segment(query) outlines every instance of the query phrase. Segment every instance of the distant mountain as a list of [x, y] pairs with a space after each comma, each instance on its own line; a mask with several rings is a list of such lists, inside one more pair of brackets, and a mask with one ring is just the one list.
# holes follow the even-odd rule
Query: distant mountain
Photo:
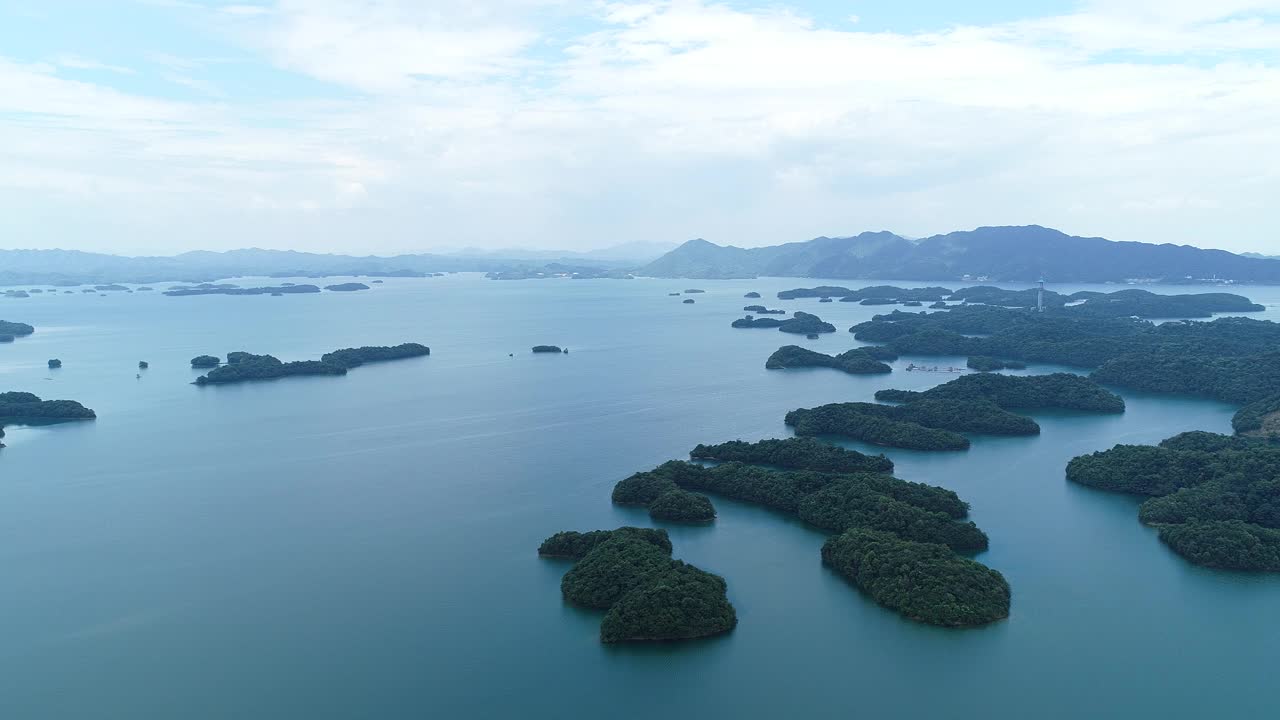
[[1263, 259], [1280, 260], [1280, 256], [1272, 255], [1267, 255], [1259, 253], [1253, 252], [1246, 252], [1240, 254], [1244, 257], [1259, 259]]
[[[144, 283], [170, 281], [199, 282], [246, 276], [290, 276], [421, 275], [434, 272], [475, 271], [484, 272], [512, 272], [535, 269], [559, 263], [580, 268], [589, 263], [577, 258], [549, 258], [536, 260], [482, 256], [478, 257], [420, 254], [389, 256], [354, 256], [257, 249], [243, 249], [224, 252], [195, 251], [173, 256], [132, 257], [64, 250], [0, 250], [0, 286], [23, 285], [67, 285], [113, 283]], [[599, 260], [588, 264], [603, 270], [620, 267], [622, 263]]]
[[503, 258], [509, 260], [554, 260], [558, 261], [577, 260], [636, 266], [650, 262], [677, 247], [677, 243], [642, 241], [636, 241], [602, 248], [584, 251], [548, 250], [510, 248], [494, 250], [470, 248], [444, 254], [453, 257], [466, 257]]
[[1134, 279], [1169, 282], [1214, 278], [1246, 282], [1280, 284], [1280, 263], [1218, 250], [1208, 250], [1182, 245], [1124, 242], [1074, 236], [1039, 226], [987, 227], [912, 240], [887, 232], [870, 232], [843, 238], [820, 237], [809, 241], [751, 249], [716, 245], [701, 239], [689, 241], [637, 271], [641, 275], [661, 277], [713, 278], [781, 276], [845, 279], [975, 280], [984, 277], [992, 281], [1033, 281], [1043, 276], [1058, 282], [1107, 282]]

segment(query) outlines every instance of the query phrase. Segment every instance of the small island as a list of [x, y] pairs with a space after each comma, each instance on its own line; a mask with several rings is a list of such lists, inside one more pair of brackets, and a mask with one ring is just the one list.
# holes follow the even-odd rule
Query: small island
[[349, 369], [355, 368], [369, 362], [379, 362], [425, 356], [430, 356], [430, 347], [417, 343], [405, 343], [395, 346], [370, 346], [342, 349], [322, 355], [321, 362], [336, 364]]
[[304, 284], [246, 288], [224, 285], [210, 285], [206, 284], [201, 286], [183, 287], [175, 287], [164, 291], [164, 295], [172, 297], [206, 295], [232, 295], [237, 296], [260, 295], [268, 295], [279, 296], [289, 294], [301, 294], [318, 293], [322, 290], [316, 285]]
[[683, 299], [683, 304], [694, 304], [696, 300], [690, 299], [685, 299], [684, 301]]
[[663, 493], [657, 497], [648, 506], [650, 516], [654, 521], [681, 523], [705, 523], [713, 521], [716, 516], [715, 508], [706, 496], [676, 488]]
[[760, 305], [750, 305], [744, 307], [744, 311], [753, 313], [766, 315], [770, 314], [785, 315], [786, 311], [778, 309], [768, 309], [767, 307]]
[[758, 292], [752, 291], [745, 294], [744, 298], [752, 299], [756, 299], [761, 298], [761, 294]]
[[721, 634], [732, 630], [737, 624], [736, 612], [727, 599], [727, 585], [722, 578], [671, 558], [672, 547], [666, 532], [632, 528], [621, 528], [614, 531], [596, 531], [589, 533], [563, 532], [548, 538], [538, 550], [545, 557], [570, 557], [577, 561], [561, 580], [562, 594], [567, 601], [583, 607], [607, 610], [601, 624], [600, 639], [605, 643], [688, 640]]
[[852, 529], [826, 540], [821, 552], [823, 563], [848, 579], [879, 604], [913, 620], [935, 625], [954, 627], [978, 626], [1009, 617], [1011, 590], [1002, 574], [975, 561], [956, 555], [945, 545], [907, 541], [888, 533], [864, 529]]
[[138, 366], [139, 369], [143, 369], [144, 370], [149, 368], [149, 363], [146, 361], [139, 361]]
[[15, 338], [28, 336], [34, 333], [35, 328], [29, 324], [12, 322], [0, 320], [0, 342], [12, 342]]
[[4, 438], [4, 426], [13, 424], [30, 425], [44, 425], [77, 420], [88, 420], [96, 418], [96, 413], [78, 402], [69, 400], [43, 400], [31, 392], [0, 392], [0, 438]]
[[767, 359], [765, 365], [766, 369], [781, 369], [815, 367], [825, 367], [837, 369], [850, 374], [880, 374], [892, 372], [892, 368], [879, 359], [883, 354], [876, 351], [869, 351], [864, 348], [855, 348], [835, 356], [831, 356], [794, 345], [780, 347]]
[[700, 294], [705, 293], [705, 290], [699, 289], [687, 289], [683, 291], [686, 294]]
[[774, 318], [756, 318], [750, 315], [748, 315], [743, 318], [735, 320], [731, 323], [731, 327], [738, 328], [779, 328], [785, 321]]
[[62, 367], [62, 360], [54, 358], [56, 359], [49, 359], [47, 362], [47, 367], [50, 369], [56, 369]]
[[358, 282], [346, 282], [348, 283], [343, 283], [325, 286], [325, 290], [336, 292], [350, 292], [371, 289], [368, 285]]
[[796, 311], [791, 318], [782, 322], [777, 328], [783, 332], [805, 335], [809, 334], [830, 333], [835, 332], [835, 327], [829, 323], [823, 321], [818, 316], [800, 311]]
[[192, 368], [198, 368], [202, 369], [218, 367], [221, 363], [221, 359], [215, 356], [207, 355], [200, 355], [191, 359], [190, 363]]
[[1042, 375], [1016, 376], [984, 373], [963, 376], [923, 392], [906, 391], [889, 389], [877, 391], [874, 398], [881, 401], [910, 403], [919, 400], [970, 400], [989, 401], [1006, 410], [1062, 409], [1104, 413], [1124, 413], [1125, 404], [1122, 398], [1106, 389], [1090, 378], [1070, 373], [1057, 373]]
[[532, 347], [532, 352], [536, 354], [551, 353], [561, 353], [566, 352], [558, 346], [552, 345], [538, 345]]
[[321, 360], [283, 362], [271, 355], [260, 355], [244, 352], [229, 352], [225, 366], [215, 362], [209, 366], [211, 356], [200, 356], [192, 359], [192, 367], [213, 367], [208, 373], [199, 377], [195, 380], [196, 385], [227, 384], [255, 380], [263, 380], [297, 376], [345, 375], [349, 370], [368, 362], [377, 362], [430, 355], [429, 347], [415, 343], [406, 343], [395, 347], [373, 346], [340, 349], [324, 355]]
[[722, 462], [734, 461], [792, 469], [845, 473], [889, 473], [893, 471], [893, 462], [884, 455], [868, 455], [806, 437], [793, 437], [781, 439], [767, 439], [752, 443], [736, 440], [714, 445], [698, 444], [689, 455], [696, 460], [710, 460]]

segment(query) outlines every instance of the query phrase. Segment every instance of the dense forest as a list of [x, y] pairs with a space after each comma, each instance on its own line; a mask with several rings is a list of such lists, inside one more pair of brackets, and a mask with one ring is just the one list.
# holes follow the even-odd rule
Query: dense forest
[[829, 538], [821, 549], [823, 562], [851, 581], [880, 604], [911, 619], [936, 625], [961, 627], [986, 624], [1009, 616], [1011, 594], [1009, 585], [1000, 573], [977, 562], [956, 555], [943, 545], [908, 541], [889, 533], [857, 528]]
[[681, 522], [709, 522], [717, 516], [714, 507], [707, 497], [683, 490], [674, 478], [681, 473], [701, 471], [701, 467], [673, 461], [653, 471], [637, 473], [617, 483], [612, 494], [612, 501], [617, 504], [647, 506], [654, 521]]
[[[43, 400], [32, 393], [11, 391], [0, 393], [0, 439], [4, 438], [4, 428], [6, 424], [42, 424], [96, 418], [94, 411], [75, 401], [65, 400]], [[5, 445], [0, 442], [0, 449]]]
[[430, 350], [427, 346], [416, 343], [404, 343], [396, 346], [368, 346], [342, 349], [325, 354], [321, 357], [321, 361], [338, 365], [351, 369], [366, 363], [415, 357], [426, 356], [430, 354]]
[[561, 587], [565, 600], [584, 607], [607, 610], [601, 625], [601, 641], [607, 643], [635, 641], [679, 640], [711, 636], [731, 630], [737, 623], [736, 612], [727, 599], [727, 586], [722, 578], [671, 558], [672, 546], [665, 531], [634, 528], [621, 528], [613, 531], [563, 532], [546, 539], [539, 548], [539, 555], [551, 557], [569, 557], [578, 560], [562, 579]]
[[776, 318], [757, 318], [751, 315], [748, 315], [743, 318], [735, 320], [731, 323], [731, 327], [736, 328], [777, 328], [781, 326], [784, 321]]
[[1007, 410], [1063, 409], [1107, 413], [1122, 413], [1125, 408], [1123, 399], [1086, 377], [1069, 373], [1021, 376], [979, 373], [962, 376], [922, 392], [891, 390], [876, 391], [875, 398], [882, 401], [914, 403], [924, 400], [954, 400], [987, 401]]
[[198, 377], [195, 382], [199, 385], [222, 384], [296, 376], [319, 375], [345, 375], [349, 369], [358, 367], [366, 362], [385, 361], [430, 355], [430, 348], [417, 343], [406, 343], [396, 346], [368, 346], [357, 348], [346, 348], [327, 353], [318, 361], [303, 361], [283, 362], [271, 355], [258, 355], [241, 351], [228, 353], [226, 365], [219, 365], [217, 357], [205, 355], [191, 359], [192, 367], [212, 369], [205, 375]]
[[1039, 425], [1032, 419], [1007, 411], [995, 403], [977, 396], [973, 399], [932, 396], [926, 393], [912, 393], [900, 398], [907, 401], [902, 405], [886, 405], [867, 403], [835, 403], [808, 409], [798, 409], [788, 413], [784, 420], [800, 435], [840, 435], [880, 445], [922, 450], [962, 450], [969, 448], [969, 442], [960, 432], [1000, 435], [1034, 435], [1040, 432]]
[[[1008, 615], [1008, 588], [999, 574], [953, 553], [986, 549], [988, 537], [967, 518], [968, 506], [951, 490], [898, 479], [883, 472], [820, 472], [813, 470], [778, 470], [736, 461], [741, 458], [763, 463], [863, 469], [876, 458], [841, 455], [850, 451], [816, 452], [811, 460], [803, 452], [817, 441], [792, 439], [746, 443], [738, 441], [717, 446], [699, 445], [691, 455], [703, 458], [735, 459], [710, 469], [690, 462], [671, 461], [618, 482], [614, 490], [614, 502], [651, 503], [666, 497], [672, 487], [709, 492], [785, 512], [829, 533], [871, 533], [879, 540], [874, 561], [856, 553], [847, 540], [840, 543], [840, 554], [824, 548], [823, 559], [879, 602], [918, 621], [951, 626], [978, 625]], [[612, 598], [598, 587], [607, 584], [594, 580], [604, 572], [593, 564], [584, 569], [583, 579], [574, 578], [565, 594], [599, 606]], [[544, 543], [544, 554], [576, 555], [601, 543], [601, 536], [562, 535]], [[636, 551], [630, 561], [611, 561], [610, 567], [645, 567], [646, 560]], [[627, 592], [627, 584], [610, 576], [609, 592]], [[870, 562], [862, 575], [854, 570], [859, 563]], [[874, 466], [888, 470], [887, 459]], [[654, 551], [644, 551], [644, 557], [654, 557]]]
[[818, 316], [800, 311], [796, 311], [790, 319], [783, 321], [778, 327], [779, 331], [795, 334], [810, 334], [831, 333], [836, 331], [834, 325], [823, 321]]
[[814, 367], [828, 367], [852, 374], [882, 374], [891, 372], [893, 368], [876, 358], [885, 356], [882, 352], [867, 350], [863, 348], [855, 348], [835, 356], [831, 356], [794, 345], [787, 345], [774, 352], [766, 361], [765, 368], [770, 369], [784, 369]]
[[[1228, 316], [1210, 321], [1177, 321], [1158, 324], [1128, 316], [1112, 316], [1116, 306], [1131, 302], [1122, 297], [1120, 301], [1093, 300], [1040, 313], [981, 305], [959, 306], [947, 311], [921, 314], [896, 311], [850, 328], [858, 340], [883, 343], [894, 352], [905, 354], [981, 356], [1095, 368], [1091, 376], [1097, 382], [1152, 392], [1191, 394], [1241, 404], [1261, 403], [1280, 394], [1280, 323]], [[1131, 295], [1143, 291], [1121, 291], [1148, 314], [1216, 312], [1250, 301], [1239, 296], [1221, 294], [1170, 296]], [[1240, 420], [1254, 432], [1260, 430], [1259, 404]]]
[[753, 443], [737, 440], [714, 445], [698, 444], [690, 454], [694, 460], [734, 461], [792, 469], [820, 471], [839, 473], [889, 473], [893, 471], [893, 462], [883, 455], [868, 455], [806, 437], [794, 437], [781, 439], [767, 439]]
[[1158, 446], [1118, 445], [1109, 450], [1077, 457], [1067, 465], [1068, 480], [1101, 489], [1150, 497], [1139, 506], [1139, 521], [1160, 528], [1160, 539], [1192, 562], [1218, 568], [1280, 571], [1280, 445], [1265, 440], [1192, 431], [1167, 439]]
[[34, 333], [35, 328], [27, 324], [0, 320], [0, 342], [11, 342], [17, 337], [22, 337]]

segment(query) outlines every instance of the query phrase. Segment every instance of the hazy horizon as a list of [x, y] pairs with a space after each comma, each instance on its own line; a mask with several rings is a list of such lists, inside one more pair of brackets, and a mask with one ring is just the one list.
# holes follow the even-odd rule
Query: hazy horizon
[[0, 248], [70, 248], [140, 256], [249, 247], [382, 255], [464, 248], [585, 251], [639, 240], [676, 244], [698, 236], [719, 244], [752, 247], [883, 228], [914, 238], [992, 224], [1049, 226], [1075, 235], [1275, 253], [1280, 225], [1271, 208], [1280, 183], [1280, 0], [1235, 0], [1225, 3], [1137, 0], [890, 4], [806, 0], [760, 5], [746, 0], [586, 3], [563, 0], [479, 0], [466, 4], [393, 0], [130, 0], [120, 3], [77, 2], [0, 8], [0, 188]]

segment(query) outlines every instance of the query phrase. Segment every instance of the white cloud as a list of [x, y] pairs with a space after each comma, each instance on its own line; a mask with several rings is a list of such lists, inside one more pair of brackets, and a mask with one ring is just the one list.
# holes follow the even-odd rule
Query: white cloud
[[[1269, 210], [1280, 190], [1280, 0], [1230, 0], [1216, 4], [1122, 0], [1086, 5], [1067, 15], [914, 34], [824, 28], [798, 9], [745, 10], [694, 0], [583, 5], [542, 0], [488, 0], [466, 4], [375, 0], [282, 0], [260, 12], [219, 10], [211, 23], [275, 65], [355, 93], [350, 99], [239, 103], [232, 88], [215, 102], [165, 102], [59, 77], [52, 67], [0, 61], [0, 112], [19, 119], [0, 128], [0, 185], [13, 191], [0, 210], [47, 244], [76, 244], [20, 215], [32, 204], [127, 215], [118, 223], [136, 238], [174, 221], [192, 244], [354, 248], [409, 249], [425, 245], [593, 245], [699, 236], [748, 245], [887, 227], [913, 236], [982, 224], [1033, 222], [1118, 238], [1266, 249], [1280, 229]], [[196, 78], [204, 60], [158, 56], [176, 77]]]

